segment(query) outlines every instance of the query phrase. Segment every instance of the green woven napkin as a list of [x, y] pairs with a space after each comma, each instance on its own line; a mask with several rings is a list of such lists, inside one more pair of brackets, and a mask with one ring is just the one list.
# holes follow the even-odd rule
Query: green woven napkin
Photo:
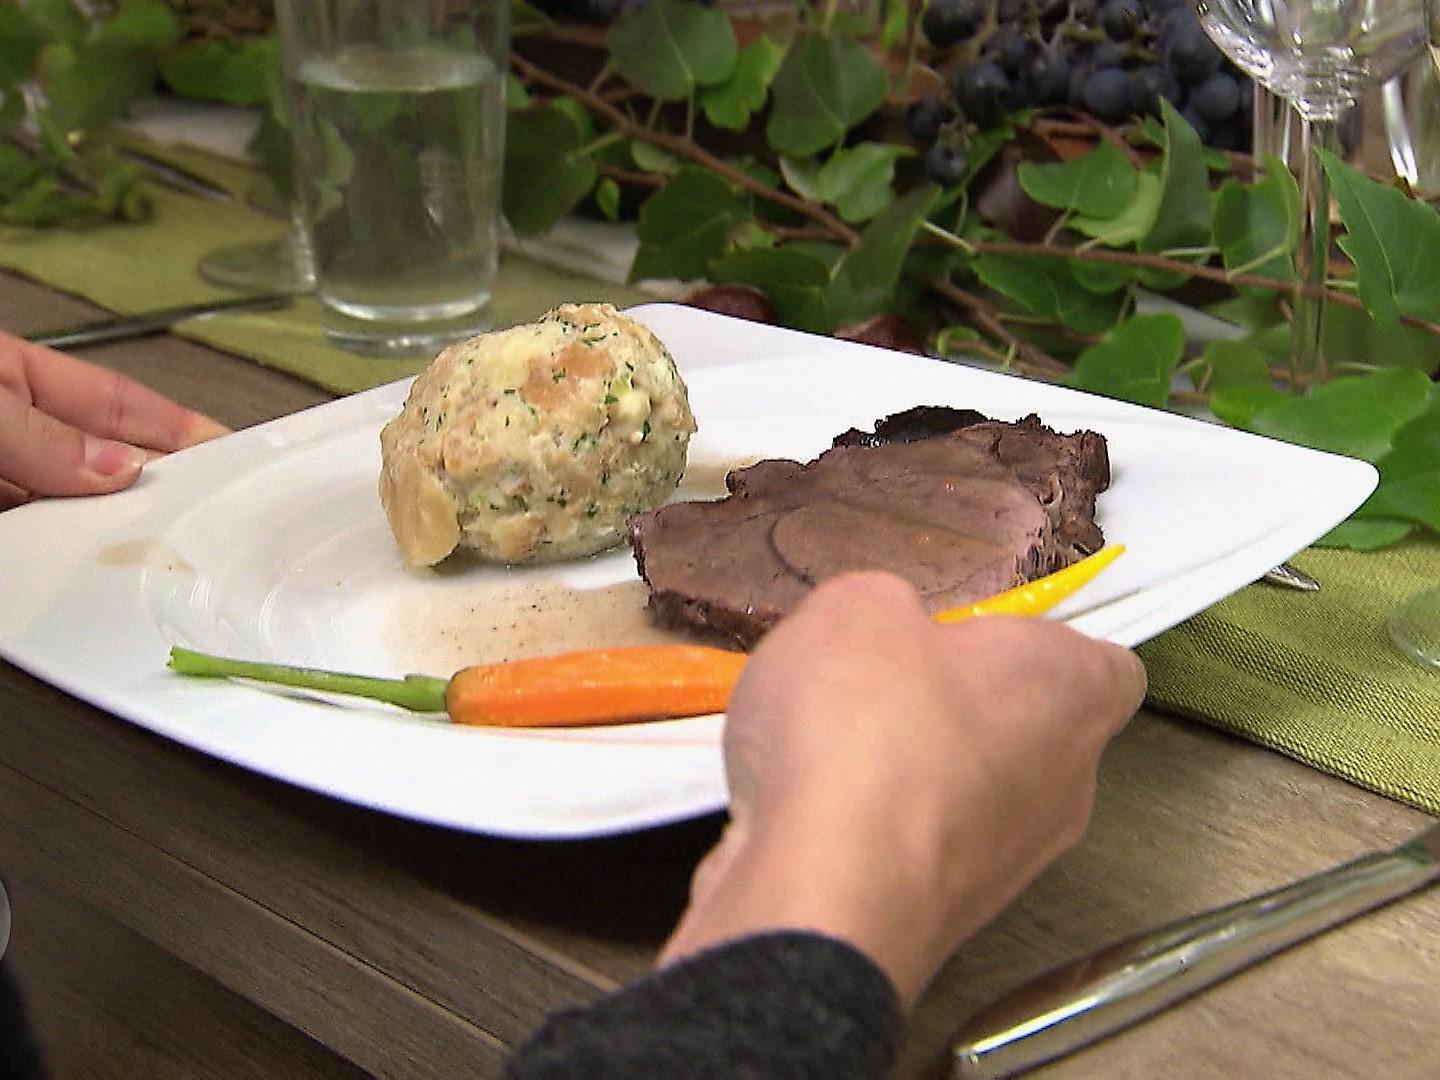
[[[245, 197], [259, 174], [249, 165], [188, 148], [146, 146], [235, 194], [230, 202], [211, 201], [152, 184], [153, 220], [142, 224], [116, 224], [84, 229], [0, 227], [0, 265], [123, 314], [235, 295], [204, 281], [195, 270], [202, 257], [218, 248], [275, 240], [283, 234], [286, 224], [248, 207]], [[322, 337], [318, 304], [307, 296], [286, 310], [194, 320], [177, 325], [176, 333], [289, 373], [337, 393], [353, 392], [389, 382], [422, 369], [426, 360], [389, 360], [360, 357], [329, 346]], [[624, 306], [653, 299], [633, 288], [598, 281], [579, 273], [565, 273], [523, 258], [507, 257], [503, 259], [490, 314], [498, 327], [534, 318], [557, 303], [600, 299]]]
[[1262, 584], [1254, 584], [1141, 647], [1150, 675], [1150, 703], [1250, 739], [1374, 791], [1440, 815], [1440, 675], [1413, 662], [1389, 641], [1383, 619], [1396, 603], [1440, 582], [1440, 543], [1426, 539], [1371, 553], [1309, 549], [1291, 561], [1323, 584], [1320, 593], [1306, 594]]

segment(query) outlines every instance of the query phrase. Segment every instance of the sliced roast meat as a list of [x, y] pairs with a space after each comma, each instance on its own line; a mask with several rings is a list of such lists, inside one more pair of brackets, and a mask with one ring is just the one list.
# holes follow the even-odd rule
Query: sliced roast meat
[[817, 582], [846, 571], [883, 568], [910, 580], [931, 612], [968, 603], [1057, 569], [1103, 541], [1093, 521], [1095, 495], [1109, 483], [1104, 438], [1089, 432], [1059, 436], [1031, 416], [1015, 424], [987, 420], [967, 411], [925, 408], [880, 421], [875, 434], [848, 432], [814, 462], [767, 460], [729, 474], [726, 498], [717, 501], [677, 503], [631, 518], [630, 529], [638, 570], [650, 589], [650, 610], [661, 624], [695, 629], [749, 648]]

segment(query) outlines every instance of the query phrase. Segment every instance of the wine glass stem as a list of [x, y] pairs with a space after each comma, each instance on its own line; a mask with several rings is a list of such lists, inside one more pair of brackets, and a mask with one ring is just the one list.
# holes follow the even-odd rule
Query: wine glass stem
[[1335, 119], [1326, 117], [1306, 117], [1302, 115], [1300, 127], [1301, 141], [1301, 196], [1304, 209], [1297, 253], [1297, 288], [1294, 305], [1294, 330], [1291, 368], [1296, 387], [1301, 388], [1326, 378], [1321, 345], [1323, 325], [1323, 290], [1326, 282], [1330, 232], [1330, 194], [1328, 181], [1315, 150], [1320, 148], [1335, 153], [1338, 146], [1338, 126]]

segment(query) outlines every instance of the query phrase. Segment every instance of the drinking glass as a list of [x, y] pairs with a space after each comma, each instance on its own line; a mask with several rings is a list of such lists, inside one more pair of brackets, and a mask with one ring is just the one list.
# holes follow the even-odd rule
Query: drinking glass
[[504, 114], [504, 70], [508, 51], [510, 0], [279, 0], [275, 3], [298, 188], [328, 341], [353, 352], [386, 356], [433, 356], [443, 345], [483, 329], [497, 267]]
[[[1401, 603], [1390, 615], [1387, 621], [1387, 628], [1391, 637], [1399, 647], [1417, 661], [1432, 668], [1440, 669], [1440, 587], [1433, 587]], [[1430, 56], [1440, 70], [1440, 0], [1424, 0], [1423, 6]], [[1440, 116], [1432, 115], [1429, 119], [1430, 126], [1440, 124]]]
[[1384, 126], [1392, 163], [1398, 176], [1403, 178], [1424, 197], [1431, 198], [1440, 190], [1440, 73], [1428, 55], [1413, 64], [1403, 73], [1385, 84], [1382, 97]]
[[1325, 375], [1321, 353], [1322, 298], [1329, 244], [1329, 188], [1315, 152], [1317, 148], [1337, 152], [1339, 119], [1357, 102], [1368, 86], [1389, 80], [1424, 50], [1425, 34], [1422, 0], [1198, 0], [1196, 9], [1205, 32], [1243, 70], [1276, 95], [1290, 102], [1300, 116], [1300, 188], [1305, 209], [1297, 255], [1298, 288], [1294, 308], [1292, 371], [1298, 386]]
[[249, 293], [310, 292], [315, 286], [313, 258], [301, 208], [293, 197], [276, 191], [268, 180], [261, 180], [246, 196], [247, 205], [263, 214], [286, 219], [286, 230], [273, 241], [230, 245], [213, 250], [202, 257], [197, 268], [200, 275], [211, 283]]

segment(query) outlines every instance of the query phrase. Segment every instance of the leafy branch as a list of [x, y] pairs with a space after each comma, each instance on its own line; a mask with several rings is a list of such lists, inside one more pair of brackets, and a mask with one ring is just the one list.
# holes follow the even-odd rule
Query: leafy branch
[[612, 125], [614, 130], [630, 138], [640, 140], [716, 173], [738, 187], [815, 222], [829, 234], [852, 246], [858, 239], [857, 234], [822, 206], [766, 184], [707, 150], [689, 137], [655, 129], [635, 120], [600, 94], [551, 72], [513, 52], [509, 64], [521, 79], [532, 85], [546, 88], [577, 102]]
[[[1432, 377], [1440, 366], [1440, 301], [1426, 289], [1440, 269], [1440, 219], [1431, 208], [1336, 162], [1329, 162], [1342, 221], [1340, 277], [1303, 293], [1291, 260], [1299, 225], [1299, 192], [1284, 166], [1215, 153], [1162, 101], [1155, 116], [1120, 130], [1085, 115], [1016, 115], [983, 127], [955, 114], [940, 139], [965, 166], [938, 188], [915, 169], [915, 151], [893, 120], [910, 102], [897, 91], [920, 66], [913, 4], [880, 32], [832, 17], [828, 8], [782, 26], [748, 26], [743, 48], [726, 18], [689, 0], [653, 0], [614, 22], [589, 80], [560, 74], [532, 52], [511, 61], [523, 104], [511, 113], [505, 200], [507, 216], [521, 232], [541, 232], [562, 215], [578, 211], [634, 215], [640, 244], [631, 275], [753, 290], [782, 324], [825, 333], [875, 318], [910, 320], [938, 355], [968, 357], [1153, 406], [1204, 404], [1226, 423], [1368, 458], [1381, 466], [1381, 491], [1334, 541], [1369, 547], [1423, 527], [1440, 529], [1440, 439], [1423, 434], [1440, 421]], [[1326, 299], [1325, 345], [1335, 377], [1319, 383], [1288, 372], [1291, 304], [1301, 295]], [[1154, 294], [1201, 304], [1233, 326], [1226, 340], [1192, 341], [1178, 316], [1149, 310]], [[1086, 135], [1086, 149], [1057, 154], [1055, 136]]]
[[109, 3], [83, 4], [60, 0], [14, 0], [0, 5], [0, 222], [22, 226], [85, 225], [111, 220], [139, 221], [151, 212], [142, 169], [110, 149], [101, 135], [106, 126], [123, 116], [133, 101], [162, 85], [186, 97], [245, 105], [265, 105], [275, 98], [277, 60], [274, 43], [269, 34], [269, 5], [258, 0], [219, 3], [212, 0], [115, 0]]

